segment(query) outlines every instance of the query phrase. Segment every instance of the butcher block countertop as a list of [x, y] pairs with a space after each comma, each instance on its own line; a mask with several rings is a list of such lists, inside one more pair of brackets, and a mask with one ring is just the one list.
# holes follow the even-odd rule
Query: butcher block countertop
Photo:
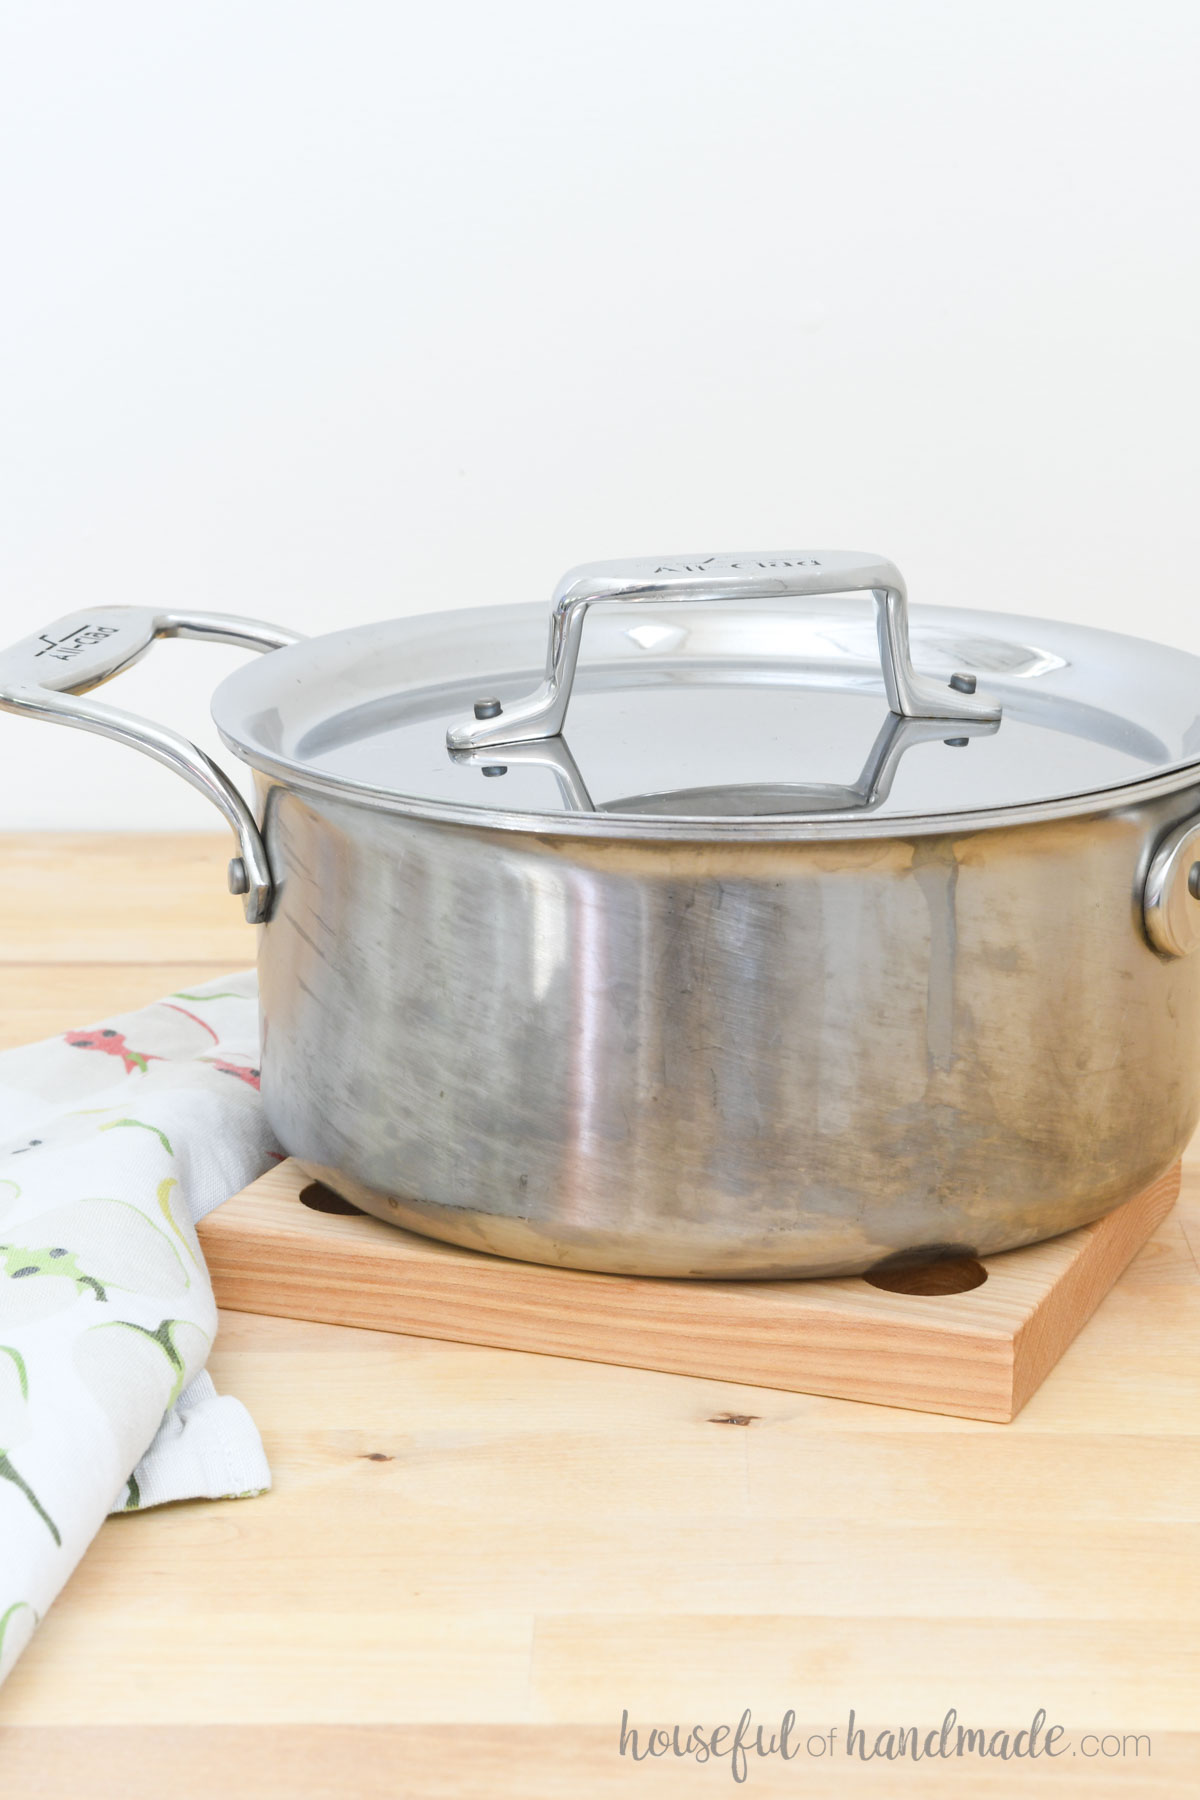
[[[186, 1504], [109, 1520], [0, 1695], [0, 1790], [6, 1798], [267, 1800], [701, 1795], [733, 1790], [730, 1759], [619, 1753], [623, 1710], [643, 1752], [651, 1729], [734, 1727], [747, 1707], [767, 1740], [790, 1708], [792, 1761], [749, 1755], [745, 1793], [1135, 1796], [1200, 1792], [1200, 1172], [1190, 1165], [1178, 1206], [1014, 1423], [1002, 1426], [585, 1362], [226, 1313], [211, 1365], [218, 1387], [244, 1400], [263, 1431], [276, 1485], [260, 1500]], [[255, 936], [224, 889], [225, 838], [45, 835], [0, 838], [4, 1045], [49, 1035], [252, 962]], [[949, 1707], [971, 1728], [1015, 1734], [1040, 1710], [1065, 1732], [1057, 1758], [859, 1762], [844, 1753], [850, 1709], [873, 1745], [880, 1731], [939, 1728]]]

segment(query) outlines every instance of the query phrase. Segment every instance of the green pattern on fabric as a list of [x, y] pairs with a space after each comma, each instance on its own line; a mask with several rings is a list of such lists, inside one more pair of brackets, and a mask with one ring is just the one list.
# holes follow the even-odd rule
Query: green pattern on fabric
[[0, 1450], [0, 1480], [5, 1480], [13, 1484], [25, 1497], [48, 1528], [57, 1546], [61, 1547], [62, 1540], [59, 1530], [31, 1487], [15, 1468], [5, 1451]]
[[166, 1135], [156, 1127], [139, 1120], [131, 1118], [120, 1118], [99, 1127], [103, 1132], [124, 1127], [142, 1129], [150, 1132], [158, 1138], [169, 1155], [174, 1156], [172, 1145]]
[[0, 1662], [3, 1658], [5, 1637], [11, 1622], [20, 1612], [27, 1611], [33, 1614], [35, 1627], [41, 1621], [35, 1609], [27, 1601], [16, 1601], [10, 1605], [4, 1613], [0, 1615]]
[[174, 1341], [175, 1328], [192, 1330], [204, 1336], [190, 1320], [165, 1319], [153, 1330], [127, 1320], [112, 1320], [93, 1327], [89, 1335], [125, 1332], [157, 1345], [166, 1359], [172, 1372], [173, 1380], [164, 1410], [169, 1410], [175, 1403], [184, 1386], [187, 1370], [184, 1359]]
[[8, 1356], [16, 1367], [22, 1399], [27, 1401], [29, 1392], [27, 1371], [23, 1356], [13, 1347], [0, 1344], [0, 1354]]
[[25, 1246], [0, 1244], [0, 1271], [13, 1280], [45, 1276], [70, 1279], [75, 1282], [77, 1290], [91, 1289], [101, 1302], [108, 1297], [102, 1283], [78, 1267], [77, 1254], [61, 1246], [36, 1249]]
[[[94, 1286], [101, 1301], [109, 1297], [108, 1290], [119, 1288], [166, 1296], [181, 1293], [192, 1285], [188, 1269], [176, 1246], [177, 1227], [169, 1234], [148, 1218], [144, 1209], [127, 1201], [105, 1197], [87, 1197], [52, 1209], [25, 1224], [25, 1233], [43, 1232], [41, 1247], [17, 1251], [0, 1243], [0, 1257], [10, 1250], [8, 1274], [69, 1274], [76, 1282]], [[92, 1266], [94, 1275], [79, 1263]], [[68, 1252], [64, 1246], [69, 1243], [76, 1247]], [[25, 1263], [12, 1260], [25, 1255]]]
[[159, 1208], [173, 1233], [186, 1251], [189, 1258], [195, 1267], [201, 1267], [185, 1235], [180, 1229], [171, 1209], [170, 1201], [173, 1190], [179, 1186], [178, 1181], [173, 1177], [166, 1177], [158, 1185], [156, 1193]]
[[[9, 1451], [11, 1445], [24, 1439], [28, 1434], [26, 1427], [30, 1385], [25, 1359], [13, 1346], [0, 1346], [6, 1361], [0, 1365], [0, 1373], [4, 1378], [0, 1383], [0, 1425], [6, 1440], [0, 1447], [0, 1481], [8, 1482], [20, 1492], [47, 1526], [57, 1545], [61, 1545], [61, 1536], [55, 1523], [28, 1482], [12, 1462]], [[16, 1393], [12, 1387], [15, 1375]]]
[[174, 1342], [175, 1326], [188, 1323], [177, 1320], [163, 1320], [153, 1332], [131, 1325], [129, 1329], [144, 1331], [144, 1335], [158, 1342], [175, 1371], [175, 1378], [167, 1407], [173, 1407], [181, 1392], [185, 1381], [186, 1371], [184, 1360]]
[[[0, 1174], [0, 1684], [11, 1671], [102, 1518], [203, 1494], [258, 1493], [270, 1486], [270, 1474], [251, 1420], [203, 1374], [217, 1324], [217, 1310], [193, 1219], [192, 1177], [199, 1209], [223, 1182], [234, 1192], [263, 1172], [274, 1149], [266, 1122], [226, 1075], [257, 1063], [259, 1025], [253, 976], [231, 975], [231, 989], [181, 992], [178, 1005], [163, 1002], [17, 1050], [0, 1051], [0, 1074], [16, 1179]], [[236, 1134], [223, 1128], [236, 1108]]]

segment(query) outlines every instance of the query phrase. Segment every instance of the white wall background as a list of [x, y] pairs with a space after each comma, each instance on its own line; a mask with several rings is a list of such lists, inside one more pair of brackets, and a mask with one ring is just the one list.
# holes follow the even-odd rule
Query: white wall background
[[[85, 603], [146, 602], [250, 612], [312, 632], [397, 613], [544, 596], [564, 566], [600, 555], [817, 543], [883, 551], [904, 568], [914, 600], [1002, 606], [1125, 627], [1200, 652], [1193, 522], [1200, 469], [1199, 6], [1187, 0], [654, 0], [176, 0], [40, 0], [4, 9], [0, 40], [0, 507], [0, 629], [5, 643]], [[203, 802], [157, 766], [95, 739], [0, 716], [0, 827], [202, 827], [219, 824]], [[112, 699], [205, 734], [207, 695], [236, 653], [172, 643], [110, 690]]]

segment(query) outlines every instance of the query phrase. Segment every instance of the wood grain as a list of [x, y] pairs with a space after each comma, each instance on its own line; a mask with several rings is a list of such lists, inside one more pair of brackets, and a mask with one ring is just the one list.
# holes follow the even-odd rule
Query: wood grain
[[[537, 1800], [732, 1791], [728, 1769], [619, 1758], [620, 1708], [647, 1724], [766, 1716], [784, 1699], [817, 1731], [844, 1722], [849, 1705], [874, 1721], [936, 1725], [949, 1704], [1000, 1725], [1024, 1722], [1040, 1704], [1071, 1732], [1152, 1733], [1149, 1759], [1068, 1757], [1050, 1767], [821, 1764], [752, 1768], [745, 1793], [900, 1795], [944, 1790], [961, 1800], [1023, 1795], [1181, 1799], [1200, 1785], [1200, 1178], [1192, 1150], [1178, 1203], [1011, 1425], [368, 1330], [226, 1312], [210, 1366], [219, 1388], [243, 1399], [263, 1430], [276, 1485], [258, 1501], [175, 1506], [108, 1522], [0, 1694], [0, 1788], [6, 1800], [346, 1800]], [[251, 962], [253, 937], [223, 886], [227, 839], [100, 841], [0, 838], [0, 867], [23, 871], [0, 895], [6, 982], [0, 1027], [13, 1042], [28, 1007], [53, 1031], [191, 981]], [[142, 922], [150, 866], [160, 897], [149, 943]]]
[[57, 834], [23, 833], [0, 837], [3, 877], [0, 883], [0, 955], [4, 960], [39, 965], [180, 962], [220, 965], [217, 970], [248, 967], [255, 958], [255, 929], [245, 923], [241, 902], [228, 894], [226, 872], [234, 841], [229, 834]]
[[200, 1233], [219, 1303], [231, 1310], [371, 1328], [822, 1394], [1003, 1422], [1010, 1420], [1044, 1379], [1105, 1294], [1172, 1207], [1181, 1185], [1178, 1165], [1107, 1218], [1051, 1242], [986, 1260], [986, 1282], [965, 1292], [931, 1295], [886, 1292], [861, 1280], [746, 1282], [654, 1280], [544, 1268], [435, 1242], [362, 1215], [342, 1216], [311, 1209], [298, 1198], [312, 1183], [303, 1169], [291, 1161], [271, 1171], [204, 1221]]

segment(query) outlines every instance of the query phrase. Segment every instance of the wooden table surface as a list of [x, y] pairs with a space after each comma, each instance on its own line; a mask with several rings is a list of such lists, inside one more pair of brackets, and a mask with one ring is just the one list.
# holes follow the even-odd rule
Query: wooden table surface
[[[622, 1709], [639, 1729], [735, 1723], [746, 1707], [771, 1730], [790, 1707], [802, 1749], [793, 1763], [751, 1757], [746, 1792], [819, 1794], [1176, 1795], [1200, 1790], [1200, 1174], [1190, 1170], [1181, 1204], [1013, 1425], [997, 1426], [655, 1373], [226, 1313], [211, 1366], [219, 1388], [243, 1398], [261, 1427], [276, 1479], [271, 1495], [247, 1502], [189, 1503], [108, 1522], [0, 1695], [0, 1793], [89, 1800], [441, 1796], [700, 1795], [730, 1788], [730, 1762], [620, 1756]], [[253, 961], [254, 937], [224, 890], [224, 838], [22, 836], [0, 839], [4, 1044], [58, 1032]], [[938, 1726], [950, 1706], [970, 1726], [1015, 1732], [1042, 1708], [1070, 1747], [1054, 1762], [857, 1763], [843, 1753], [849, 1709], [869, 1731]]]

